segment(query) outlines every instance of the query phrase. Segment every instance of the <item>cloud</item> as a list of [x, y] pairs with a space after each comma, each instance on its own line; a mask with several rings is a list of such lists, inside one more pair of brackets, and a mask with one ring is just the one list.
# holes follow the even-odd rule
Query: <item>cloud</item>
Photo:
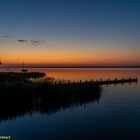
[[46, 41], [38, 40], [30, 40], [31, 43], [36, 44], [41, 44], [46, 43]]
[[6, 35], [0, 35], [0, 38], [14, 38], [14, 36]]
[[0, 35], [0, 38], [10, 39], [14, 39], [16, 41], [20, 43], [27, 43], [31, 45], [32, 46], [54, 46], [52, 44], [48, 44], [47, 42], [43, 40], [29, 39], [19, 39], [16, 37], [9, 35]]
[[22, 43], [26, 43], [30, 41], [27, 40], [19, 39], [17, 41]]
[[21, 43], [29, 43], [33, 45], [34, 46], [38, 46], [42, 45], [47, 46], [52, 46], [52, 45], [47, 43], [46, 41], [42, 40], [32, 40], [34, 39], [29, 40], [19, 39], [17, 40], [15, 40]]

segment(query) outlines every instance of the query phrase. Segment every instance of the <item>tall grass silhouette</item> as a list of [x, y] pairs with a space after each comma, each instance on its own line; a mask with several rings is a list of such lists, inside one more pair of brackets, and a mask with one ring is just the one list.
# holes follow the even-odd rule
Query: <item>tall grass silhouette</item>
[[[16, 73], [12, 72], [8, 73], [0, 73], [0, 120], [13, 119], [19, 116], [25, 115], [27, 113], [31, 113], [35, 111], [42, 113], [50, 114], [58, 111], [62, 109], [65, 109], [70, 107], [74, 108], [76, 106], [82, 106], [87, 104], [91, 102], [98, 102], [101, 96], [102, 89], [101, 88], [98, 84], [90, 84], [86, 82], [82, 83], [71, 82], [57, 81], [56, 82], [54, 78], [45, 77], [45, 73]], [[41, 78], [41, 80], [33, 80], [37, 78]]]

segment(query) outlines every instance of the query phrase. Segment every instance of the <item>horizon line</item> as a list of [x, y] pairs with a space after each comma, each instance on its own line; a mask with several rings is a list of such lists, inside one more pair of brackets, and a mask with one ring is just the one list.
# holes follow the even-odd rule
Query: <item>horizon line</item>
[[25, 67], [19, 66], [0, 66], [0, 68], [140, 68], [140, 65], [132, 66], [133, 65], [123, 66], [33, 66], [29, 65], [31, 66], [23, 66]]

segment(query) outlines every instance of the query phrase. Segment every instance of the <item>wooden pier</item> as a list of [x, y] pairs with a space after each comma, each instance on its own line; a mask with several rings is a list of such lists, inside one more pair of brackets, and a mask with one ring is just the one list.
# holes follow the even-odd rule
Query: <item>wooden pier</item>
[[112, 80], [113, 79], [108, 79], [104, 80], [100, 79], [101, 80], [91, 80], [81, 81], [83, 80], [77, 81], [72, 81], [68, 80], [67, 82], [67, 80], [61, 81], [54, 81], [54, 83], [55, 85], [60, 84], [61, 84], [68, 85], [66, 84], [70, 85], [74, 85], [77, 86], [75, 85], [79, 86], [88, 87], [95, 85], [101, 85], [99, 86], [106, 85], [106, 86], [113, 85], [122, 84], [122, 85], [126, 83], [130, 84], [132, 83], [136, 83], [138, 82], [138, 78], [134, 78], [128, 77], [130, 78], [126, 78], [118, 79], [116, 78]]
[[125, 78], [119, 79], [115, 78], [114, 80], [109, 79], [105, 80], [99, 79], [101, 80], [91, 81], [93, 80], [89, 81], [85, 81], [88, 83], [96, 84], [101, 85], [109, 85], [114, 84], [114, 85], [118, 84], [131, 83], [137, 83], [138, 81], [138, 79], [137, 78], [133, 78], [129, 77], [130, 78]]
[[98, 80], [94, 81], [96, 80], [91, 80], [81, 81], [83, 80], [77, 81], [73, 81], [67, 80], [69, 81], [58, 81], [60, 82], [56, 81], [55, 80], [55, 84], [65, 84], [74, 85], [72, 84], [77, 85], [81, 86], [80, 85], [82, 86], [87, 85], [91, 86], [89, 85], [108, 85], [106, 86], [113, 84], [114, 85], [127, 83], [131, 84], [132, 83], [137, 83], [138, 82], [138, 78], [134, 78], [128, 77], [130, 78], [126, 78], [118, 79], [116, 78], [112, 80], [113, 79], [109, 79], [103, 80], [102, 79]]
[[119, 79], [115, 78], [117, 79], [111, 80], [109, 79], [104, 81], [100, 80], [102, 81], [96, 81], [97, 84], [101, 85], [105, 85], [116, 84], [114, 85], [119, 84], [130, 83], [134, 83], [132, 82], [137, 83], [138, 81], [138, 79], [136, 78], [132, 78], [124, 79], [126, 78]]

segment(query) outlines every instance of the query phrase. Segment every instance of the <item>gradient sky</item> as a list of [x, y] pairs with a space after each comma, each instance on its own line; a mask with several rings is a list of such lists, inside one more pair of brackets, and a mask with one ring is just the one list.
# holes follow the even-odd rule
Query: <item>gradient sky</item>
[[140, 65], [140, 0], [1, 0], [0, 3], [0, 57], [4, 65], [15, 64], [19, 65], [24, 61], [26, 65], [32, 64], [36, 65], [57, 66], [86, 66], [117, 65]]

